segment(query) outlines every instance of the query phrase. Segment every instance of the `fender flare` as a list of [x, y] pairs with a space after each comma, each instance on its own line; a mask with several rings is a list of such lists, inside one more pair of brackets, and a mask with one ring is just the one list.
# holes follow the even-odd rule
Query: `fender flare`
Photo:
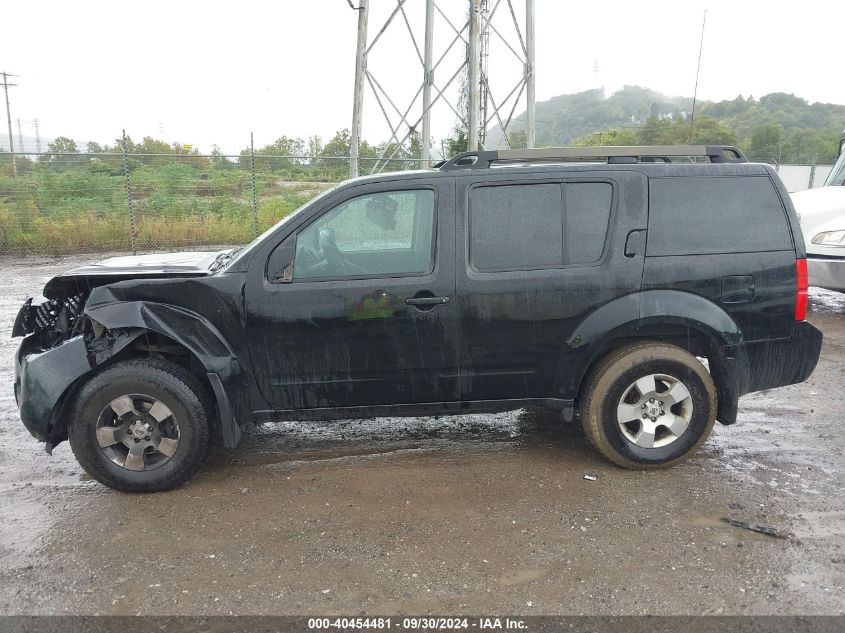
[[575, 329], [566, 341], [560, 355], [555, 382], [555, 393], [560, 397], [576, 398], [586, 375], [595, 362], [622, 340], [639, 338], [660, 333], [662, 327], [668, 332], [676, 332], [680, 329], [694, 332], [706, 338], [709, 347], [716, 352], [710, 362], [716, 365], [711, 369], [719, 396], [718, 419], [727, 425], [735, 421], [737, 399], [747, 378], [747, 361], [744, 353], [742, 332], [734, 320], [717, 304], [701, 296], [678, 290], [651, 290], [626, 295], [608, 302], [587, 316]]
[[100, 365], [136, 339], [148, 332], [155, 332], [186, 348], [203, 366], [218, 408], [224, 444], [228, 448], [234, 448], [240, 440], [241, 432], [232, 403], [226, 388], [242, 371], [234, 350], [217, 328], [203, 316], [189, 310], [168, 304], [140, 301], [96, 302], [96, 296], [99, 289], [94, 289], [84, 312], [91, 320], [106, 330], [117, 334], [113, 343], [98, 347], [96, 338], [89, 348], [89, 357], [92, 367]]

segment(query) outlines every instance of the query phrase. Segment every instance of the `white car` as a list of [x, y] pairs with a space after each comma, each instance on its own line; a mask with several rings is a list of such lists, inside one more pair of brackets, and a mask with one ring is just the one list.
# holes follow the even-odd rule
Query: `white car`
[[798, 214], [806, 244], [809, 280], [810, 285], [845, 292], [845, 152], [843, 150], [822, 187], [790, 194]]

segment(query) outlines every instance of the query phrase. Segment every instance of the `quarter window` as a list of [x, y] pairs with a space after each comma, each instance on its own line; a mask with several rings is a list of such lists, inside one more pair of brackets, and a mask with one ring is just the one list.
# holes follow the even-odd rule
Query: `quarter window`
[[648, 241], [647, 252], [648, 256], [702, 255], [722, 253], [747, 252], [793, 249], [791, 235], [783, 205], [771, 180], [764, 176], [744, 177], [680, 177], [651, 179]]
[[475, 187], [471, 190], [470, 199], [469, 247], [471, 265], [478, 271], [498, 271], [557, 267], [574, 264], [588, 264], [599, 260], [604, 249], [612, 201], [612, 185], [600, 182], [550, 183]]
[[373, 193], [356, 197], [346, 201], [326, 213], [297, 235], [293, 279], [337, 278], [425, 274], [432, 270], [434, 223], [434, 191], [424, 189]]

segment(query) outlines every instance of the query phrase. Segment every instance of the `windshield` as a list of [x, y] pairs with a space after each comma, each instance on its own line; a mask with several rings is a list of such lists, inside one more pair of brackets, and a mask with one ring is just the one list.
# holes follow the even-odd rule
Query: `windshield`
[[839, 156], [834, 166], [831, 170], [824, 184], [826, 186], [841, 186], [845, 185], [845, 151], [842, 151]]
[[335, 191], [336, 187], [331, 187], [316, 196], [285, 217], [249, 243], [240, 248], [227, 259], [226, 264], [227, 266], [237, 260], [250, 257], [252, 254], [265, 239], [299, 215], [304, 210], [308, 208], [314, 203], [320, 200]]

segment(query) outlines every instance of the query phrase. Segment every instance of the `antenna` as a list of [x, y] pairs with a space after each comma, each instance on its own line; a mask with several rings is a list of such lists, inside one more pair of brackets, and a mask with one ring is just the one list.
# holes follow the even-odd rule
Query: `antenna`
[[688, 143], [692, 144], [692, 139], [694, 127], [694, 119], [697, 97], [700, 69], [703, 47], [707, 10], [705, 9], [703, 14], [703, 18], [698, 59], [692, 109], [690, 120], [690, 129]]

